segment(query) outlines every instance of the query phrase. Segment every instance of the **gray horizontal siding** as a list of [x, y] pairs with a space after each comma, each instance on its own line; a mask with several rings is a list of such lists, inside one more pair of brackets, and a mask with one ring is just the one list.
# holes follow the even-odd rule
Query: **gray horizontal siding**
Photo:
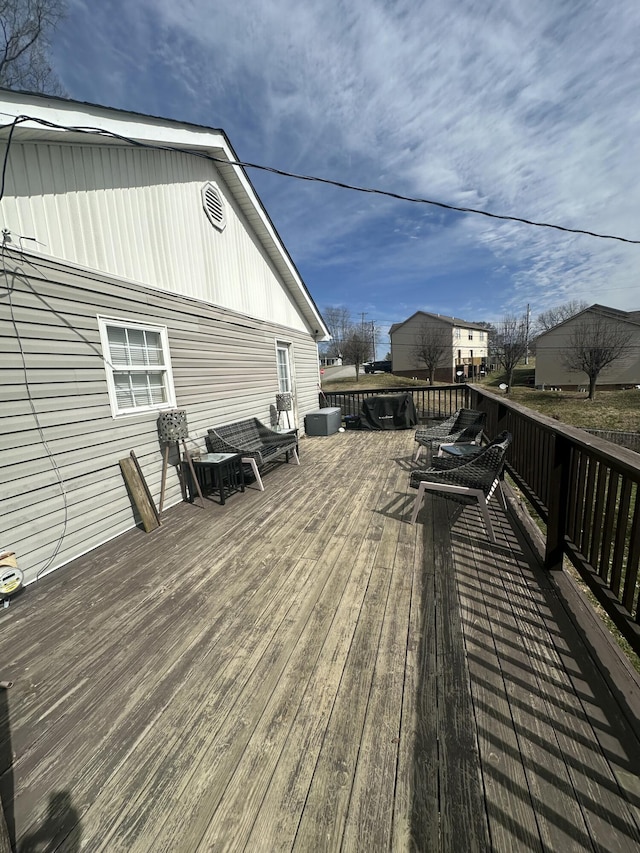
[[[96, 318], [101, 315], [167, 326], [178, 407], [187, 408], [191, 446], [203, 447], [205, 432], [210, 426], [254, 415], [268, 422], [278, 388], [275, 348], [276, 339], [291, 341], [295, 377], [298, 422], [302, 427], [305, 411], [317, 408], [317, 348], [311, 336], [275, 323], [256, 320], [179, 295], [165, 293], [97, 274], [89, 279], [88, 274], [51, 261], [33, 260], [33, 264], [15, 263], [21, 272], [12, 278], [12, 313], [21, 337], [19, 347], [11, 318], [4, 311], [0, 324], [0, 340], [4, 353], [0, 367], [0, 456], [0, 545], [13, 548], [28, 581], [117, 535], [135, 524], [135, 515], [117, 462], [134, 450], [157, 502], [161, 489], [162, 448], [157, 435], [157, 413], [112, 419]], [[167, 487], [166, 506], [182, 499], [173, 457]], [[37, 428], [32, 406], [37, 413], [42, 435]], [[64, 481], [64, 500], [58, 477]]]

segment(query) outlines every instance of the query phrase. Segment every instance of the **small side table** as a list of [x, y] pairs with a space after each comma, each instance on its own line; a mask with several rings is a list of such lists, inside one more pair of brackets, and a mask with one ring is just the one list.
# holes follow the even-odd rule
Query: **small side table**
[[445, 454], [451, 457], [459, 459], [462, 461], [469, 460], [478, 455], [484, 448], [480, 445], [465, 443], [457, 444], [454, 443], [450, 444], [440, 444], [438, 456]]
[[[191, 457], [197, 478], [203, 492], [219, 493], [221, 506], [225, 504], [226, 495], [238, 490], [244, 493], [245, 487], [243, 468], [240, 454], [226, 453], [203, 453], [199, 458]], [[193, 500], [193, 490], [191, 489], [191, 497]]]

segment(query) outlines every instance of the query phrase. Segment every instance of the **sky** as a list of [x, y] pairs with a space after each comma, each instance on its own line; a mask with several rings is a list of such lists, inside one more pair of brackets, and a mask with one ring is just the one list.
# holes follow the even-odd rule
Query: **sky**
[[[119, 0], [68, 0], [68, 14], [52, 40], [52, 64], [70, 98], [224, 129], [240, 160], [371, 189], [640, 241], [640, 4], [635, 0], [384, 0]], [[498, 321], [507, 314], [537, 313], [574, 299], [640, 311], [640, 246], [496, 219], [246, 169], [249, 176], [318, 307], [346, 306], [356, 320], [373, 321], [380, 330], [379, 358], [387, 351], [389, 326], [423, 310], [478, 321]]]

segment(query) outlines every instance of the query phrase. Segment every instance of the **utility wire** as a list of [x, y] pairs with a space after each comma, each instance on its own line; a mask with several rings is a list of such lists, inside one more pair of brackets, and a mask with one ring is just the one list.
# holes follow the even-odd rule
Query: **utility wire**
[[640, 245], [640, 239], [633, 239], [576, 228], [514, 216], [499, 214], [475, 208], [460, 206], [425, 198], [406, 195], [376, 188], [358, 186], [328, 178], [306, 175], [246, 161], [230, 160], [199, 151], [186, 150], [175, 146], [165, 146], [146, 143], [99, 128], [66, 126], [53, 123], [43, 119], [20, 115], [8, 124], [0, 126], [0, 130], [11, 127], [4, 160], [0, 190], [0, 201], [4, 195], [5, 174], [10, 143], [14, 128], [17, 124], [31, 121], [60, 130], [109, 137], [142, 148], [170, 151], [195, 156], [222, 164], [258, 170], [303, 181], [319, 183], [356, 192], [373, 194], [411, 203], [428, 205], [451, 211], [482, 216], [497, 220], [514, 222], [535, 227], [551, 229], [566, 233], [584, 235], [600, 239], [612, 240], [629, 244]]

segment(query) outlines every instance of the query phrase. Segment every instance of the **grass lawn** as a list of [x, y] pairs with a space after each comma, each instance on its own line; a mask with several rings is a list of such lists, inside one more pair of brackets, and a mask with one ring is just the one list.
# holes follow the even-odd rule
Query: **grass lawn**
[[589, 401], [584, 393], [540, 391], [515, 386], [509, 398], [513, 401], [567, 424], [582, 428], [601, 429], [630, 432], [640, 432], [640, 391], [635, 389], [622, 391], [598, 391], [595, 400]]
[[389, 373], [377, 373], [373, 374], [361, 374], [357, 382], [355, 376], [322, 381], [322, 390], [326, 392], [337, 392], [371, 390], [414, 386], [424, 387], [429, 384], [422, 381], [414, 380], [410, 378], [397, 376]]
[[[600, 429], [629, 432], [640, 432], [640, 390], [634, 389], [619, 391], [598, 389], [594, 400], [588, 400], [586, 393], [575, 391], [540, 391], [526, 384], [529, 377], [534, 375], [534, 366], [522, 367], [515, 370], [514, 382], [508, 399], [542, 414], [556, 419], [566, 424], [587, 429]], [[493, 375], [480, 384], [495, 393], [502, 394], [498, 387], [504, 380], [504, 376]]]

